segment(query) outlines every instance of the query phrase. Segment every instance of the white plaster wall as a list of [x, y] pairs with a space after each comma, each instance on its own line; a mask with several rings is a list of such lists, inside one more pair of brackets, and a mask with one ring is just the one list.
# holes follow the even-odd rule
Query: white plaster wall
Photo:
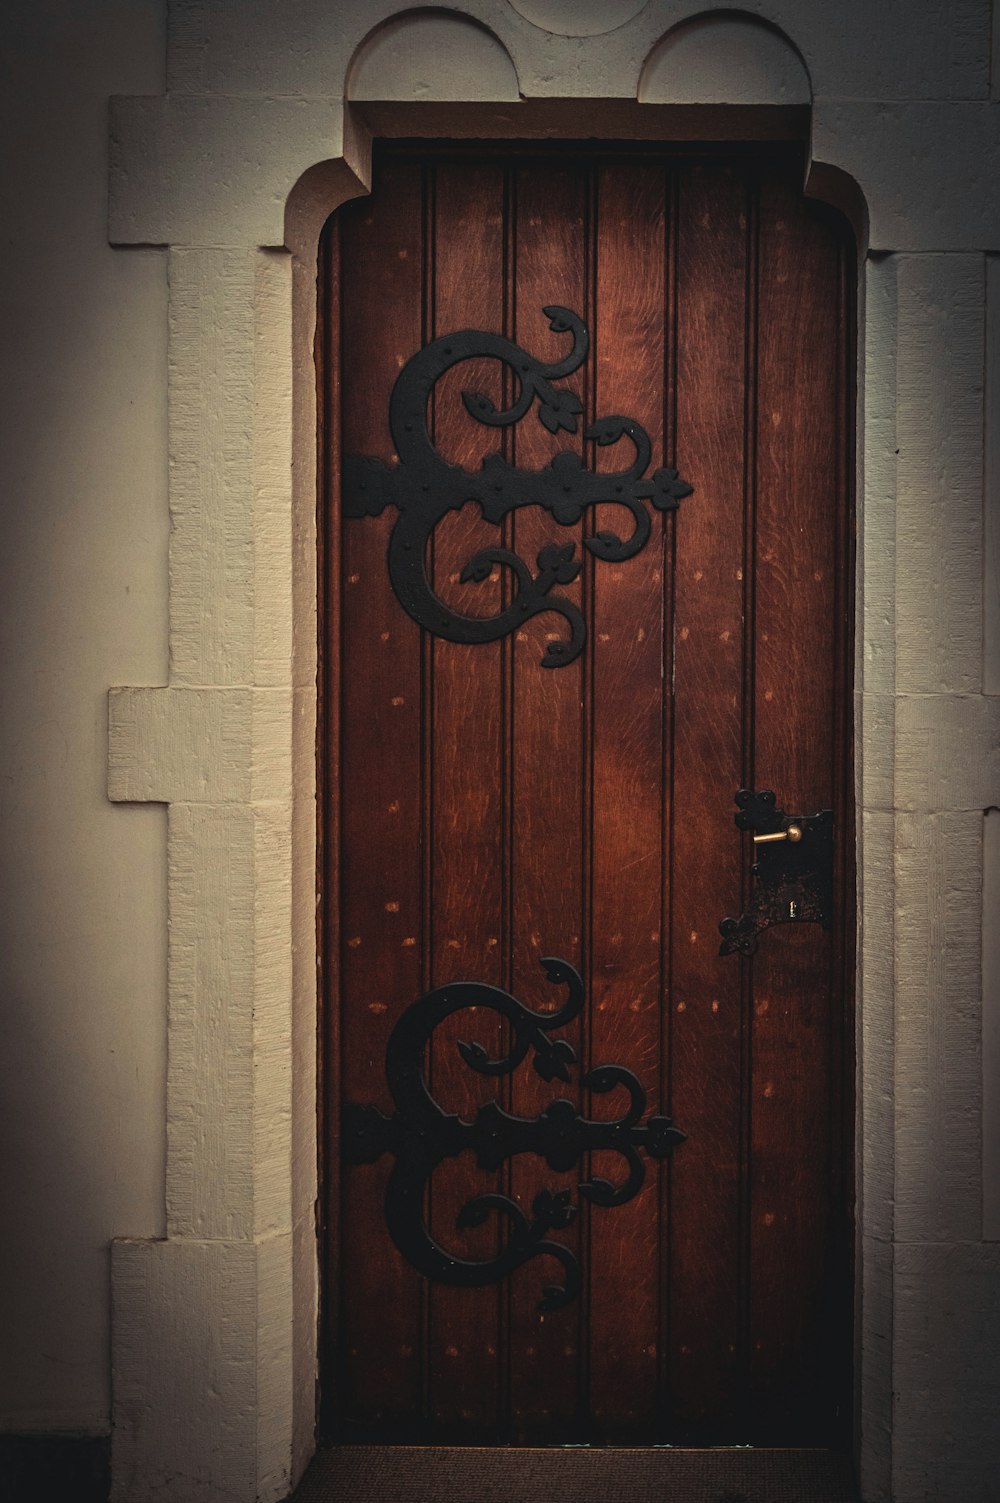
[[150, 248], [122, 258], [107, 245], [107, 97], [116, 91], [156, 92], [163, 84], [164, 15], [161, 0], [7, 0], [0, 23], [3, 71], [0, 393], [0, 674], [0, 1166], [4, 1229], [0, 1244], [0, 1430], [108, 1431], [110, 1239], [125, 1232], [152, 1237], [163, 1234], [165, 1015], [165, 812], [160, 806], [111, 806], [106, 795], [106, 694], [109, 681], [162, 682], [166, 671], [165, 255]]

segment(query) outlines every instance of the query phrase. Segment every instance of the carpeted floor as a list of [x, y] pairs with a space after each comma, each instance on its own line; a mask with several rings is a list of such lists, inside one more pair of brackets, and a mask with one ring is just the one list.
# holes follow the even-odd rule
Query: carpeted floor
[[319, 1452], [295, 1494], [293, 1503], [858, 1503], [847, 1458], [820, 1451], [718, 1450], [457, 1449], [438, 1447], [363, 1447], [336, 1448]]

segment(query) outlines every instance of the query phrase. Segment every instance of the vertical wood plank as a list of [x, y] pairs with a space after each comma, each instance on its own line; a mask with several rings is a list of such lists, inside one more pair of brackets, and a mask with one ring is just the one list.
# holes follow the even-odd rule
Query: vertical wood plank
[[[433, 641], [432, 821], [433, 925], [430, 954], [434, 986], [469, 979], [501, 985], [504, 932], [503, 681], [504, 643], [465, 645]], [[488, 164], [463, 166], [441, 162], [435, 169], [433, 236], [433, 337], [468, 328], [500, 332], [504, 322], [504, 168]], [[432, 1417], [440, 1433], [495, 1440], [500, 1400], [500, 1311], [503, 1291], [494, 1285], [471, 1290], [433, 1284], [430, 1289], [429, 1372]], [[465, 410], [460, 392], [481, 390], [502, 406], [501, 369], [495, 361], [468, 361], [439, 380], [434, 395], [434, 439], [441, 456], [472, 471], [500, 444], [497, 430], [476, 423]], [[468, 1012], [449, 1018], [434, 1034], [431, 1067], [434, 1096], [443, 1109], [472, 1120], [481, 1104], [499, 1097], [498, 1080], [471, 1072], [458, 1055], [458, 1040], [474, 1038], [496, 1058], [501, 1052], [501, 1022], [495, 1014]], [[500, 609], [502, 585], [496, 569], [488, 582], [461, 586], [458, 577], [466, 561], [481, 548], [498, 546], [498, 531], [472, 504], [444, 519], [434, 538], [434, 582], [439, 594], [469, 614], [493, 614]], [[460, 1208], [475, 1194], [502, 1188], [501, 1175], [485, 1176], [468, 1154], [443, 1162], [435, 1172], [431, 1192], [431, 1230], [438, 1241], [466, 1257], [487, 1259], [495, 1253], [501, 1229], [493, 1216], [481, 1228], [455, 1229]]]
[[[756, 785], [772, 789], [789, 812], [809, 813], [832, 804], [834, 789], [834, 567], [838, 529], [837, 380], [839, 363], [837, 253], [817, 216], [785, 185], [765, 184], [761, 191], [754, 721]], [[752, 1391], [759, 1432], [818, 1444], [830, 1433], [827, 1390], [830, 1350], [827, 1310], [831, 1287], [831, 1160], [832, 1144], [830, 936], [811, 925], [770, 930], [754, 961], [750, 1238], [753, 1293], [750, 1330]]]
[[332, 1354], [339, 1349], [341, 1319], [335, 1293], [343, 1288], [339, 1208], [341, 1191], [340, 1137], [341, 1067], [340, 950], [340, 870], [342, 837], [340, 817], [341, 757], [340, 691], [341, 531], [337, 480], [342, 465], [342, 376], [340, 367], [342, 267], [341, 218], [330, 219], [321, 237], [317, 308], [321, 357], [318, 372], [318, 444], [322, 460], [317, 527], [318, 704], [317, 745], [317, 853], [320, 1015], [317, 1074], [320, 1096], [319, 1138], [321, 1313], [320, 1355], [328, 1378], [320, 1391], [322, 1432], [333, 1432], [342, 1396], [338, 1391]]
[[828, 1259], [831, 1270], [826, 1324], [829, 1335], [828, 1403], [835, 1416], [835, 1443], [849, 1444], [854, 1425], [854, 1388], [853, 1333], [855, 1306], [853, 1260], [856, 1239], [853, 1089], [856, 1062], [855, 1045], [856, 905], [857, 883], [853, 692], [856, 553], [852, 500], [856, 458], [852, 419], [857, 405], [857, 314], [855, 292], [857, 249], [854, 233], [835, 210], [827, 214], [827, 232], [837, 249], [837, 391], [835, 416], [836, 492], [837, 510], [834, 547], [833, 784], [834, 828], [838, 833], [834, 861], [832, 959], [830, 977], [831, 1101], [831, 1211], [833, 1219]]
[[[513, 990], [531, 1006], [553, 1010], [562, 1004], [565, 994], [548, 986], [538, 961], [553, 954], [581, 969], [583, 814], [581, 794], [583, 759], [581, 701], [585, 660], [554, 671], [540, 666], [549, 634], [566, 634], [560, 617], [542, 614], [516, 634], [513, 671], [511, 937]], [[542, 308], [556, 303], [581, 314], [584, 306], [587, 175], [581, 168], [525, 164], [516, 175], [515, 340], [533, 355], [554, 361], [565, 357], [567, 339], [552, 333]], [[512, 1283], [510, 1294], [510, 1379], [513, 1434], [519, 1442], [569, 1440], [580, 1435], [581, 1302], [545, 1314], [536, 1308], [543, 1286], [559, 1270], [540, 1261], [530, 1263]], [[562, 528], [541, 508], [526, 508], [515, 517], [515, 549], [531, 568], [540, 549], [552, 541], [582, 549], [583, 524]], [[512, 1111], [536, 1118], [557, 1094], [580, 1102], [579, 1063], [569, 1087], [544, 1082], [526, 1065], [512, 1080]], [[580, 1171], [558, 1176], [541, 1160], [524, 1154], [512, 1163], [512, 1192], [526, 1213], [541, 1187], [570, 1188], [575, 1202]], [[516, 463], [531, 470], [543, 468], [559, 450], [571, 447], [583, 454], [582, 437], [550, 436], [532, 413], [516, 433]], [[582, 1057], [583, 1018], [561, 1033]], [[580, 1218], [557, 1239], [579, 1254]], [[582, 370], [559, 387], [582, 392], [587, 372]], [[580, 605], [583, 590], [579, 580], [559, 591]]]
[[[339, 657], [341, 664], [341, 920], [340, 943], [341, 1075], [344, 1100], [393, 1109], [384, 1076], [385, 1046], [399, 1015], [420, 994], [421, 810], [420, 630], [398, 607], [384, 564], [394, 513], [343, 526]], [[344, 211], [342, 227], [345, 264], [350, 268], [341, 302], [343, 387], [342, 426], [344, 451], [393, 459], [387, 416], [390, 391], [400, 366], [421, 343], [421, 189], [419, 175], [405, 166], [385, 165], [378, 194]], [[382, 1196], [391, 1163], [386, 1157], [376, 1164], [343, 1169], [339, 1220], [342, 1236], [342, 1362], [345, 1392], [342, 1421], [392, 1432], [420, 1418], [422, 1282], [390, 1242], [385, 1225]]]
[[[664, 548], [670, 524], [656, 515], [649, 545], [625, 563], [592, 562], [592, 634], [588, 645], [593, 699], [592, 794], [592, 881], [590, 951], [590, 1064], [620, 1063], [635, 1072], [657, 1106], [661, 1051], [661, 863], [663, 818], [664, 679]], [[644, 424], [653, 446], [653, 468], [662, 462], [666, 213], [664, 173], [626, 164], [598, 168], [596, 244], [595, 415], [626, 414]], [[590, 1298], [591, 1403], [596, 1434], [611, 1441], [649, 1433], [655, 1418], [660, 1314], [659, 1259], [659, 1166], [648, 1163], [644, 1188], [623, 1207], [591, 1208], [587, 1257]], [[630, 536], [632, 522], [619, 507], [599, 506], [594, 527]], [[601, 470], [624, 470], [632, 457], [627, 439], [597, 453]], [[623, 1166], [609, 1154], [595, 1154], [592, 1173], [618, 1182]], [[617, 1099], [593, 1097], [592, 1111], [610, 1118], [622, 1109]]]
[[742, 780], [745, 445], [748, 340], [748, 188], [740, 173], [706, 164], [682, 172], [678, 192], [676, 450], [681, 473], [697, 487], [678, 517], [674, 597], [674, 736], [670, 899], [672, 1106], [689, 1139], [671, 1160], [669, 1293], [671, 1433], [692, 1443], [732, 1440], [739, 1399], [743, 1262], [741, 1251], [742, 1014], [740, 964], [719, 955], [718, 921], [739, 908], [741, 843], [732, 821], [732, 799]]

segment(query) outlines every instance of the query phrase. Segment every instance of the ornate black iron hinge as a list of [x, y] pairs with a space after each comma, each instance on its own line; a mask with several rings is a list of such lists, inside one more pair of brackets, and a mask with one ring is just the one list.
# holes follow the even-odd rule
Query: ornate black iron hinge
[[759, 934], [775, 924], [790, 922], [816, 922], [829, 930], [832, 916], [833, 816], [828, 808], [810, 816], [788, 815], [776, 806], [775, 792], [742, 789], [734, 797], [740, 811], [733, 817], [739, 829], [753, 832], [755, 861], [751, 868], [752, 887], [748, 907], [738, 919], [726, 918], [719, 925], [723, 939], [719, 954], [738, 952], [749, 956], [756, 951]]
[[499, 452], [486, 457], [478, 474], [442, 460], [428, 431], [428, 403], [435, 384], [446, 371], [469, 358], [493, 357], [511, 370], [520, 392], [512, 406], [502, 411], [483, 393], [463, 392], [464, 406], [475, 420], [490, 427], [509, 428], [525, 417], [537, 397], [539, 421], [551, 432], [576, 433], [582, 406], [578, 396], [550, 384], [578, 370], [589, 352], [589, 335], [580, 317], [555, 304], [544, 309], [554, 332], [572, 334], [573, 350], [560, 362], [545, 365], [505, 337], [469, 329], [435, 339], [405, 363], [390, 397], [390, 428], [399, 463], [393, 466], [373, 458], [348, 454], [343, 461], [343, 515], [352, 518], [376, 516], [392, 505], [399, 513], [389, 542], [388, 569], [394, 592], [407, 613], [429, 632], [453, 642], [478, 643], [500, 640], [539, 612], [556, 612], [569, 623], [569, 639], [549, 642], [541, 662], [546, 667], [564, 666], [576, 658], [587, 640], [583, 615], [572, 601], [551, 591], [572, 581], [582, 568], [573, 544], [548, 543], [537, 553], [535, 574], [517, 553], [501, 546], [477, 551], [459, 574], [462, 582], [484, 582], [497, 564], [511, 570], [515, 588], [509, 604], [492, 617], [469, 616], [456, 611], [437, 595], [428, 574], [428, 542], [442, 516], [476, 500], [486, 521], [499, 525], [508, 514], [529, 504], [543, 507], [561, 527], [578, 523], [585, 508], [601, 503], [621, 505], [632, 515], [632, 533], [625, 539], [608, 529], [586, 539], [584, 546], [599, 559], [622, 562], [640, 552], [651, 534], [651, 520], [646, 501], [660, 511], [673, 510], [693, 489], [674, 469], [662, 468], [644, 479], [653, 452], [646, 430], [632, 418], [604, 416], [585, 430], [585, 438], [605, 447], [626, 436], [636, 453], [632, 464], [622, 471], [598, 474], [585, 468], [579, 454], [563, 450], [541, 472], [512, 467]]
[[473, 981], [438, 987], [408, 1007], [395, 1025], [387, 1046], [386, 1077], [397, 1112], [389, 1118], [375, 1106], [346, 1103], [342, 1113], [342, 1156], [347, 1165], [373, 1164], [386, 1152], [395, 1159], [384, 1194], [388, 1233], [403, 1256], [428, 1280], [473, 1288], [499, 1282], [531, 1258], [548, 1255], [561, 1263], [565, 1282], [546, 1286], [538, 1310], [553, 1310], [569, 1303], [580, 1292], [581, 1268], [573, 1252], [547, 1234], [570, 1225], [577, 1212], [570, 1190], [542, 1189], [533, 1199], [530, 1217], [513, 1198], [494, 1192], [478, 1194], [462, 1206], [456, 1230], [482, 1225], [493, 1211], [507, 1223], [500, 1251], [492, 1258], [474, 1261], [459, 1256], [439, 1244], [425, 1224], [425, 1190], [438, 1163], [463, 1153], [474, 1154], [479, 1169], [495, 1173], [505, 1161], [523, 1153], [536, 1154], [555, 1172], [568, 1172], [591, 1150], [609, 1150], [622, 1156], [628, 1172], [620, 1185], [598, 1177], [579, 1182], [579, 1194], [596, 1206], [615, 1207], [632, 1199], [644, 1183], [645, 1167], [639, 1149], [654, 1159], [664, 1159], [686, 1136], [668, 1117], [653, 1115], [643, 1121], [647, 1095], [633, 1072], [621, 1066], [606, 1065], [584, 1073], [580, 1084], [602, 1095], [621, 1087], [629, 1094], [629, 1108], [613, 1120], [585, 1119], [569, 1099], [555, 1099], [537, 1119], [515, 1117], [495, 1102], [481, 1106], [472, 1122], [444, 1112], [426, 1088], [425, 1061], [430, 1037], [445, 1018], [465, 1008], [485, 1008], [508, 1020], [511, 1031], [509, 1052], [494, 1060], [478, 1042], [457, 1044], [463, 1062], [482, 1076], [508, 1076], [531, 1052], [534, 1071], [546, 1081], [569, 1081], [576, 1054], [570, 1042], [549, 1037], [579, 1015], [585, 994], [579, 974], [563, 960], [546, 958], [541, 963], [550, 982], [568, 986], [568, 1000], [557, 1013], [535, 1013], [502, 989]]

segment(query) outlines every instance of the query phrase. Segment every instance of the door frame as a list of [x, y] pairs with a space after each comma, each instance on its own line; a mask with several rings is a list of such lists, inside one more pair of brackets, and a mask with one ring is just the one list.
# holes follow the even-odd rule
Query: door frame
[[[173, 1455], [175, 1385], [149, 1356], [157, 1331], [169, 1332], [180, 1291], [213, 1331], [219, 1323], [207, 1268], [256, 1312], [249, 1337], [243, 1316], [235, 1323], [241, 1342], [271, 1354], [263, 1363], [241, 1357], [237, 1398], [258, 1435], [262, 1413], [279, 1416], [265, 1452], [294, 1480], [312, 1453], [316, 1348], [315, 1123], [315, 699], [317, 443], [314, 357], [317, 252], [322, 225], [339, 204], [368, 190], [370, 138], [362, 111], [344, 107], [343, 155], [331, 159], [312, 146], [290, 191], [287, 161], [272, 168], [286, 207], [280, 236], [252, 219], [236, 230], [237, 248], [218, 246], [211, 229], [173, 228], [140, 213], [117, 234], [113, 193], [113, 237], [120, 243], [170, 242], [172, 300], [211, 266], [223, 324], [248, 351], [256, 416], [249, 419], [260, 476], [246, 522], [258, 563], [258, 607], [244, 633], [250, 654], [272, 626], [289, 645], [291, 676], [268, 665], [249, 694], [226, 678], [207, 690], [196, 672], [175, 675], [166, 689], [113, 689], [109, 706], [110, 798], [170, 804], [168, 866], [172, 878], [217, 869], [230, 829], [206, 852], [193, 837], [185, 811], [205, 795], [205, 768], [191, 756], [192, 728], [210, 745], [223, 707], [233, 712], [208, 778], [213, 799], [251, 820], [237, 835], [258, 883], [250, 931], [264, 947], [254, 964], [264, 1005], [254, 1012], [250, 1049], [271, 1048], [274, 1063], [256, 1075], [253, 1092], [234, 1109], [208, 1092], [207, 1108], [227, 1131], [252, 1138], [249, 1210], [234, 1212], [224, 1203], [212, 1241], [181, 1195], [186, 1171], [183, 1127], [175, 1127], [167, 1167], [167, 1238], [158, 1242], [118, 1241], [112, 1248], [115, 1473], [123, 1477]], [[866, 1491], [884, 1492], [891, 1472], [892, 1394], [892, 1231], [884, 1216], [893, 1198], [893, 827], [875, 783], [893, 785], [892, 746], [871, 714], [861, 722], [857, 749], [858, 863], [873, 879], [859, 884], [858, 1063], [856, 1152], [858, 1160], [855, 1435]], [[780, 123], [767, 108], [729, 114], [610, 102], [577, 99], [539, 110], [546, 134], [676, 138], [773, 135]], [[896, 350], [890, 282], [877, 261], [859, 281], [859, 395], [862, 413], [877, 421], [876, 381], [866, 404], [863, 365], [895, 394]], [[859, 505], [857, 661], [879, 632], [865, 613], [865, 580], [892, 600], [896, 583], [885, 556], [889, 514], [877, 501], [867, 515]], [[186, 321], [178, 296], [170, 386], [174, 398], [218, 412], [215, 372], [206, 367], [196, 316]], [[436, 106], [435, 135], [449, 120], [455, 135], [522, 136], [533, 111], [517, 106]], [[190, 1091], [222, 1069], [217, 1059], [198, 1059], [175, 999], [185, 994], [180, 952], [171, 958], [171, 1072]], [[868, 245], [866, 207], [858, 185], [838, 166], [811, 161], [806, 189], [843, 209], [856, 226], [860, 266]], [[172, 546], [171, 597], [182, 603], [205, 573], [200, 558]], [[419, 135], [420, 109], [382, 106], [381, 129], [396, 119], [398, 135]], [[289, 513], [267, 508], [267, 492], [292, 467]], [[245, 1476], [246, 1433], [241, 1430], [227, 1475]], [[278, 978], [263, 960], [269, 933], [278, 946]], [[865, 287], [879, 299], [875, 318], [865, 319]], [[136, 1424], [136, 1393], [156, 1423]], [[192, 1435], [198, 1433], [198, 1385], [192, 1385]], [[147, 139], [135, 129], [133, 146], [142, 159]], [[857, 497], [865, 494], [860, 440]], [[875, 1005], [862, 1015], [865, 986]]]
[[[576, 108], [576, 124], [550, 118], [548, 133], [613, 135], [621, 111], [636, 119], [625, 134], [718, 137], [738, 100], [782, 97], [714, 65], [732, 12], [618, 0], [604, 35], [575, 37], [566, 6], [523, 0], [463, 0], [437, 13], [406, 0], [295, 2], [285, 7], [171, 7], [164, 86], [111, 102], [108, 236], [161, 290], [170, 347], [149, 366], [170, 406], [170, 681], [113, 689], [109, 699], [109, 798], [166, 805], [167, 1076], [163, 1150], [147, 1145], [165, 1179], [164, 1218], [154, 1237], [116, 1221], [111, 1252], [112, 1425], [116, 1496], [215, 1498], [282, 1499], [314, 1450], [316, 1288], [314, 703], [316, 443], [312, 360], [316, 251], [321, 225], [340, 200], [364, 191], [376, 108], [391, 127], [429, 65], [432, 84], [404, 127], [407, 134], [522, 135], [531, 113]], [[981, 1438], [990, 1416], [986, 1333], [1000, 1266], [982, 1217], [982, 1168], [995, 1180], [997, 1142], [983, 1140], [980, 1104], [983, 809], [997, 804], [995, 670], [1000, 613], [983, 580], [983, 460], [995, 479], [999, 433], [981, 392], [986, 347], [996, 376], [1000, 194], [970, 186], [964, 162], [997, 160], [996, 104], [990, 101], [989, 26], [981, 13], [956, 33], [951, 12], [927, 3], [902, 45], [891, 9], [853, 0], [835, 27], [823, 9], [791, 0], [780, 9], [786, 53], [798, 57], [812, 148], [807, 191], [854, 209], [862, 258], [858, 446], [857, 736], [859, 913], [857, 1443], [866, 1500], [917, 1496], [932, 1475], [941, 1497], [964, 1497], [987, 1473]], [[659, 65], [686, 41], [700, 40], [702, 67], [665, 82]], [[436, 69], [442, 26], [469, 67]], [[737, 11], [744, 32], [783, 41], [775, 26]]]

